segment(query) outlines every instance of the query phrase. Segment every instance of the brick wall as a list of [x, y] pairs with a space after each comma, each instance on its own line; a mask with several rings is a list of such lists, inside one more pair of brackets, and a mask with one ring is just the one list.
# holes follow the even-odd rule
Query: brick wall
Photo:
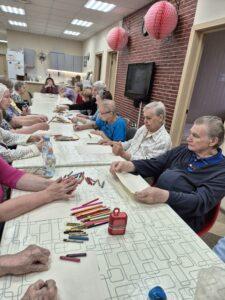
[[[141, 32], [142, 21], [144, 16], [151, 5], [149, 5], [141, 9], [127, 17], [123, 20], [124, 27], [129, 29], [130, 34], [128, 47], [119, 52], [117, 74], [115, 94], [115, 99], [118, 109], [122, 116], [130, 118], [132, 122], [137, 122], [138, 109], [133, 106], [133, 100], [124, 96], [127, 68], [129, 63], [134, 63], [154, 61], [156, 65], [154, 80], [151, 98], [153, 100], [161, 101], [165, 104], [167, 111], [167, 118], [166, 122], [168, 130], [171, 124], [182, 71], [191, 29], [193, 23], [196, 7], [197, 0], [181, 0], [178, 13], [179, 17], [178, 25], [172, 36], [163, 40], [153, 40], [150, 36], [144, 37]], [[171, 3], [175, 5], [175, 0], [170, 0]]]

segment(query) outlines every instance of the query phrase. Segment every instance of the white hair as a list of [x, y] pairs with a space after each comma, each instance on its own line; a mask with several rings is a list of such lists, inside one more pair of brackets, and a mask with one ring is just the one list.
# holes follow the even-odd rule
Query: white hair
[[98, 91], [106, 89], [106, 84], [102, 81], [97, 81], [93, 83], [93, 87], [95, 87]]
[[146, 111], [144, 110], [150, 109], [154, 109], [154, 111], [155, 115], [159, 116], [161, 115], [163, 116], [163, 120], [165, 120], [166, 116], [166, 112], [165, 105], [160, 101], [155, 101], [151, 102], [149, 104], [145, 105], [143, 110]]

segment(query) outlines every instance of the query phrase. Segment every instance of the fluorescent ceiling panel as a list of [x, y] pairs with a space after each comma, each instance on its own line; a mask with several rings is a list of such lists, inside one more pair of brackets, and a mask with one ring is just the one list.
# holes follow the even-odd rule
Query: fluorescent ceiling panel
[[89, 0], [85, 5], [86, 8], [95, 10], [104, 12], [108, 12], [115, 8], [117, 6], [114, 4], [112, 4], [105, 2], [93, 0]]
[[10, 20], [8, 21], [10, 25], [23, 27], [27, 27], [27, 24], [25, 22], [21, 22]]
[[71, 23], [71, 24], [84, 27], [89, 27], [94, 24], [91, 22], [86, 21], [78, 19], [74, 19]]
[[77, 32], [66, 30], [65, 29], [64, 34], [69, 35], [76, 36], [80, 35], [80, 32]]
[[25, 13], [24, 9], [15, 7], [8, 6], [2, 5], [0, 5], [0, 7], [3, 12], [15, 14], [21, 15], [25, 15]]

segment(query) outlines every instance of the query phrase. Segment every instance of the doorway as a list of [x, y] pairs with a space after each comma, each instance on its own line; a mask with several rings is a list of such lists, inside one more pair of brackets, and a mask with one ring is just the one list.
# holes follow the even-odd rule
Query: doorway
[[109, 51], [111, 52], [108, 52], [107, 62], [106, 79], [106, 84], [114, 99], [115, 89], [116, 80], [117, 68], [117, 52], [113, 51]]
[[204, 48], [202, 54], [200, 63], [189, 107], [182, 137], [182, 142], [184, 142], [193, 123], [198, 117], [206, 115], [214, 115], [220, 117], [224, 122], [225, 118], [225, 30], [205, 34], [204, 39]]
[[7, 76], [7, 68], [6, 59], [6, 55], [0, 54], [0, 77], [6, 78]]
[[[214, 61], [218, 54], [212, 54], [212, 49], [209, 47], [215, 47], [212, 42], [217, 36], [212, 34], [224, 34], [225, 28], [225, 19], [224, 18], [213, 21], [195, 25], [192, 28], [187, 51], [179, 88], [173, 119], [170, 132], [173, 144], [173, 146], [178, 146], [181, 142], [186, 123], [188, 123], [191, 118], [191, 112], [194, 113], [194, 102], [191, 100], [199, 96], [199, 87], [196, 85], [199, 81], [202, 85], [201, 90], [201, 97], [205, 97], [204, 86], [208, 88], [209, 92], [212, 88], [211, 80], [214, 80], [220, 88], [219, 87], [220, 93], [219, 98], [223, 97], [223, 79], [223, 67], [222, 65], [220, 71], [217, 75], [209, 73], [204, 73], [203, 70], [208, 64], [208, 60], [206, 64], [206, 58], [210, 55], [212, 56]], [[206, 111], [201, 110], [201, 114], [207, 114], [207, 104], [199, 103], [200, 108]], [[205, 79], [206, 83], [200, 82]], [[217, 92], [216, 87], [213, 91]], [[199, 75], [203, 73], [203, 77]], [[210, 83], [206, 81], [209, 79]], [[199, 108], [195, 108], [196, 111]]]
[[102, 53], [99, 53], [95, 55], [95, 72], [94, 76], [96, 82], [97, 81], [101, 80], [102, 64]]

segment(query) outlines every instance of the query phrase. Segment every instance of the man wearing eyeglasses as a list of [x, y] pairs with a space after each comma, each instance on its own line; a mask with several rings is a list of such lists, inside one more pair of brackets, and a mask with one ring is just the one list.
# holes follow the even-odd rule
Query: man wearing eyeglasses
[[[90, 123], [85, 129], [90, 128], [96, 129], [90, 133], [95, 134], [101, 136], [104, 140], [113, 141], [125, 141], [126, 135], [126, 122], [122, 117], [117, 115], [115, 102], [112, 100], [104, 100], [99, 106], [99, 116], [96, 121], [95, 123]], [[75, 125], [73, 130], [80, 130], [84, 129], [81, 125]]]

